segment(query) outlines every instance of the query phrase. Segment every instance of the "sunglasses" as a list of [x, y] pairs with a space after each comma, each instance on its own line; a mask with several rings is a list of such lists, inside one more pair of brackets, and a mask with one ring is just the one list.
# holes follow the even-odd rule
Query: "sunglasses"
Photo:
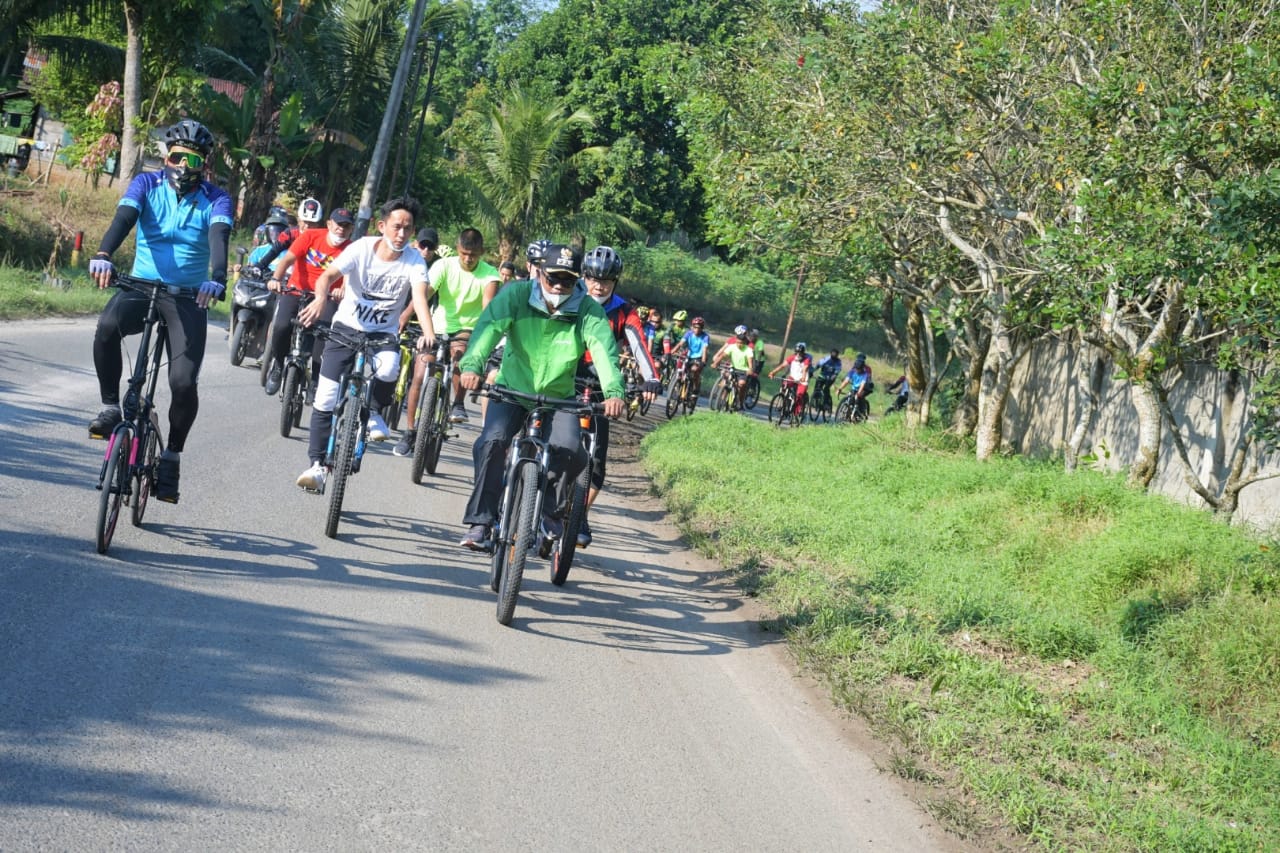
[[577, 282], [577, 277], [573, 276], [563, 276], [549, 275], [547, 278], [548, 285], [556, 287], [573, 287]]
[[199, 154], [188, 152], [183, 152], [173, 151], [168, 154], [167, 162], [172, 165], [184, 164], [188, 169], [195, 170], [201, 169], [205, 162], [205, 158]]

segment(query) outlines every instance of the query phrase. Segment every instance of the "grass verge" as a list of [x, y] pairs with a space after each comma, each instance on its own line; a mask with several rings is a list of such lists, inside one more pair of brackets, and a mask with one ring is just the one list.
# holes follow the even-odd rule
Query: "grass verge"
[[[100, 312], [114, 291], [98, 289], [83, 271], [62, 270], [59, 275], [65, 286], [50, 286], [41, 273], [14, 267], [0, 266], [0, 321], [95, 315]], [[210, 319], [224, 322], [229, 318], [225, 300], [210, 309]]]
[[707, 413], [667, 424], [644, 439], [641, 458], [674, 515], [697, 545], [735, 570], [744, 587], [767, 604], [801, 662], [826, 680], [839, 704], [869, 719], [902, 756], [889, 768], [911, 779], [935, 781], [939, 795], [929, 809], [963, 836], [982, 826], [1012, 830], [1039, 847], [1099, 850], [1280, 850], [1280, 557], [1269, 546], [1200, 512], [1131, 490], [1112, 477], [1018, 459], [979, 464], [940, 434], [907, 434], [898, 419], [864, 427], [818, 427], [784, 430], [739, 417]]

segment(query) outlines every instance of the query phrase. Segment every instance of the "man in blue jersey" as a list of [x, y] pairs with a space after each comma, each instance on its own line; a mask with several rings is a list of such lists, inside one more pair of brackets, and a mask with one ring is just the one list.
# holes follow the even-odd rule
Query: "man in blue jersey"
[[[204, 178], [204, 165], [215, 143], [212, 134], [200, 123], [186, 118], [163, 131], [166, 155], [163, 172], [142, 173], [131, 181], [88, 269], [100, 289], [110, 285], [113, 269], [110, 257], [137, 225], [133, 277], [163, 281], [175, 289], [158, 300], [158, 309], [166, 324], [169, 359], [168, 379], [171, 394], [168, 443], [157, 467], [155, 498], [172, 504], [179, 501], [179, 459], [198, 410], [197, 381], [205, 350], [208, 304], [225, 294], [229, 237], [235, 208], [228, 194]], [[148, 303], [147, 295], [121, 290], [110, 299], [99, 318], [92, 350], [104, 408], [89, 425], [90, 438], [106, 438], [121, 420], [119, 389], [123, 366], [121, 338], [141, 331]]]
[[672, 351], [672, 355], [679, 355], [683, 350], [688, 352], [687, 368], [694, 387], [693, 393], [695, 402], [700, 394], [702, 371], [711, 354], [711, 338], [704, 330], [706, 321], [701, 317], [695, 317], [691, 322], [691, 327], [689, 331], [685, 332]]

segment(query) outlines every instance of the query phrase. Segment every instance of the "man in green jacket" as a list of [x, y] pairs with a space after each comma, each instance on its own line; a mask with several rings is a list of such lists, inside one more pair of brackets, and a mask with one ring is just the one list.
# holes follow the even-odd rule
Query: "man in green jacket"
[[[625, 388], [618, 366], [618, 351], [613, 332], [602, 308], [587, 293], [579, 281], [582, 253], [567, 246], [549, 245], [540, 267], [532, 266], [530, 282], [515, 282], [498, 293], [482, 312], [460, 364], [461, 387], [474, 391], [482, 386], [487, 358], [505, 334], [507, 342], [496, 382], [521, 392], [565, 399], [575, 395], [574, 375], [583, 353], [590, 350], [604, 393], [604, 414], [613, 419], [623, 415]], [[509, 444], [525, 423], [526, 407], [494, 399], [489, 402], [483, 428], [473, 448], [475, 481], [463, 521], [470, 526], [460, 545], [473, 550], [486, 550], [500, 499], [505, 457]], [[587, 463], [578, 416], [571, 412], [556, 412], [550, 431], [551, 457], [543, 523], [544, 535], [558, 536], [568, 488]]]

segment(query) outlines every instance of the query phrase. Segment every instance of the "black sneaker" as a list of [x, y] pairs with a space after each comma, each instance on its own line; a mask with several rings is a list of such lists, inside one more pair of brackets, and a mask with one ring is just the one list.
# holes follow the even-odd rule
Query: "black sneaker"
[[416, 430], [411, 429], [403, 431], [401, 440], [396, 445], [393, 449], [393, 454], [398, 457], [407, 457], [413, 454], [416, 438]]
[[271, 368], [268, 374], [264, 387], [266, 395], [273, 396], [278, 393], [282, 380], [282, 368], [279, 363], [275, 363]]
[[109, 406], [102, 409], [98, 415], [91, 421], [88, 428], [90, 439], [105, 439], [110, 436], [114, 429], [122, 420], [122, 416], [118, 406]]
[[179, 502], [179, 489], [180, 461], [162, 457], [158, 461], [156, 473], [155, 496], [157, 500], [168, 503], [175, 504]]

